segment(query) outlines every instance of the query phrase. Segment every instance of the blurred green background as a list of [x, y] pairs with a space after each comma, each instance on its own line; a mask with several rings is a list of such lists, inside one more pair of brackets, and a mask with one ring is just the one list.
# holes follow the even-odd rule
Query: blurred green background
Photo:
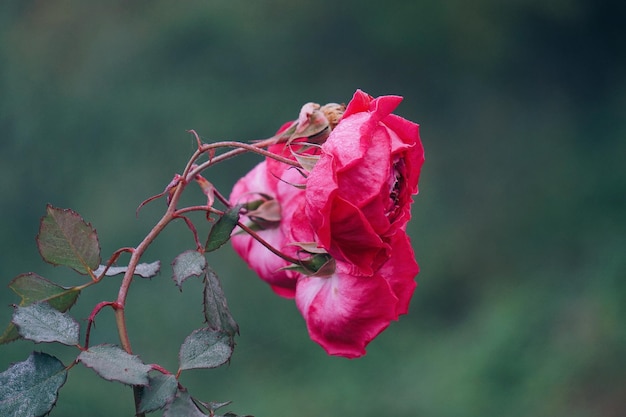
[[[278, 298], [226, 248], [210, 259], [222, 280], [241, 333], [231, 365], [214, 371], [187, 371], [181, 380], [200, 400], [234, 400], [230, 410], [260, 416], [622, 416], [626, 414], [626, 168], [626, 59], [625, 2], [588, 0], [362, 1], [235, 0], [98, 2], [4, 0], [0, 6], [0, 274], [0, 326], [9, 322], [16, 297], [4, 285], [21, 272], [32, 271], [69, 286], [85, 279], [41, 262], [34, 240], [46, 203], [75, 209], [97, 228], [104, 257], [120, 247], [136, 245], [164, 210], [163, 202], [152, 203], [136, 219], [134, 210], [143, 199], [162, 190], [195, 149], [187, 129], [196, 129], [205, 140], [267, 138], [285, 121], [293, 119], [304, 102], [347, 102], [358, 87], [373, 95], [400, 94], [406, 98], [396, 113], [420, 123], [426, 158], [410, 231], [421, 272], [410, 312], [369, 345], [367, 356], [356, 360], [329, 357], [308, 338], [304, 324], [292, 301]], [[200, 284], [190, 279], [181, 294], [170, 281], [173, 256], [194, 246], [191, 236], [182, 223], [172, 225], [149, 251], [145, 261], [163, 260], [161, 275], [151, 281], [137, 280], [131, 289], [128, 310], [132, 345], [142, 359], [176, 370], [178, 347], [186, 335], [202, 325]], [[91, 370], [78, 366], [72, 370], [51, 417], [133, 415], [131, 389], [96, 377]], [[32, 348], [51, 352], [68, 364], [76, 354], [75, 349], [18, 342], [0, 347], [0, 370], [26, 358]], [[115, 299], [119, 278], [85, 291], [72, 313], [83, 322], [96, 302]], [[259, 159], [249, 156], [207, 174], [223, 193]], [[111, 313], [99, 314], [93, 343], [118, 342]], [[204, 202], [202, 195], [191, 191], [186, 202]]]

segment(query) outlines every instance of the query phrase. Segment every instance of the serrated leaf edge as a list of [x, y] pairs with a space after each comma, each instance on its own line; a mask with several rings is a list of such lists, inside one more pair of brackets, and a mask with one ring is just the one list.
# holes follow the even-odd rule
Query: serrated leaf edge
[[[79, 213], [72, 209], [68, 208], [65, 209], [56, 207], [51, 204], [46, 204], [46, 215], [42, 216], [40, 221], [38, 233], [36, 237], [36, 240], [40, 255], [45, 262], [55, 266], [60, 266], [62, 265], [67, 266], [82, 275], [85, 275], [94, 270], [94, 269], [85, 262], [83, 256], [76, 256], [82, 266], [83, 266], [84, 270], [79, 270], [73, 267], [59, 263], [57, 263], [47, 259], [41, 252], [39, 241], [42, 231], [45, 218], [51, 215], [51, 210], [58, 212], [68, 212], [76, 215], [90, 230], [90, 235], [94, 235], [96, 239], [96, 243], [98, 251], [98, 259], [97, 263], [99, 266], [101, 259], [101, 249], [100, 244], [96, 230], [91, 223], [85, 221], [83, 217]], [[65, 239], [70, 243], [72, 239]], [[79, 253], [76, 249], [73, 253]]]

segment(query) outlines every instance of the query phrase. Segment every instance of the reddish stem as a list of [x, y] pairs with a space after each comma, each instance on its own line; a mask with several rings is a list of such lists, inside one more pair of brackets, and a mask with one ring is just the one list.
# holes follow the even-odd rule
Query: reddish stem
[[301, 265], [301, 261], [295, 258], [293, 258], [287, 255], [275, 248], [261, 237], [254, 231], [250, 228], [241, 222], [237, 222], [238, 226], [269, 250], [276, 255], [289, 262], [297, 265]]
[[178, 214], [179, 212], [178, 210], [175, 215], [176, 218], [180, 218], [184, 220], [187, 226], [190, 230], [192, 232], [197, 249], [200, 250], [203, 248], [203, 245], [200, 243], [197, 230], [189, 218], [185, 216]]
[[182, 213], [183, 214], [196, 211], [202, 211], [206, 212], [215, 213], [221, 215], [223, 214], [223, 211], [218, 210], [213, 208], [206, 205], [199, 205], [197, 206], [190, 206], [180, 209], [176, 210], [175, 216], [176, 214], [177, 218], [178, 216], [182, 217]]
[[[128, 334], [125, 317], [125, 306], [128, 293], [136, 268], [146, 250], [166, 226], [173, 220], [182, 214], [186, 210], [175, 210], [184, 189], [194, 178], [208, 167], [248, 151], [263, 155], [293, 166], [300, 166], [296, 161], [268, 152], [262, 148], [278, 142], [275, 137], [258, 142], [252, 145], [231, 141], [227, 141], [210, 144], [202, 144], [196, 133], [192, 131], [196, 138], [198, 148], [190, 158], [176, 186], [168, 202], [168, 208], [162, 217], [136, 248], [123, 251], [130, 251], [131, 255], [128, 266], [119, 289], [116, 302], [100, 306], [98, 310], [107, 305], [113, 305], [115, 309], [115, 317], [121, 345], [126, 352], [132, 354], [132, 348]], [[275, 249], [244, 225], [239, 225], [275, 254], [291, 262], [298, 263], [298, 260], [288, 257]], [[214, 157], [215, 148], [231, 147], [235, 149], [218, 156]], [[133, 386], [136, 405], [138, 407], [140, 396], [140, 387]], [[194, 163], [204, 154], [209, 155], [209, 160], [200, 165]], [[148, 202], [165, 194], [165, 192], [147, 200]], [[217, 197], [225, 201], [221, 195]], [[216, 209], [208, 208], [210, 212]], [[144, 416], [139, 413], [138, 417]]]
[[215, 195], [219, 201], [227, 207], [230, 208], [231, 206], [231, 204], [228, 199], [226, 199], [216, 188], [214, 191]]
[[232, 147], [236, 149], [230, 151], [214, 157], [196, 167], [187, 174], [192, 177], [208, 168], [208, 167], [246, 152], [249, 151], [265, 156], [295, 167], [301, 167], [297, 161], [278, 155], [263, 149], [265, 147], [276, 143], [276, 138], [274, 137], [250, 144], [234, 141], [225, 141], [208, 144], [203, 144], [200, 150], [202, 153], [211, 151], [214, 149], [224, 147]]
[[165, 375], [171, 375], [171, 372], [170, 372], [164, 368], [157, 364], [150, 364], [151, 369], [156, 371], [160, 372]]
[[165, 214], [144, 239], [135, 249], [132, 254], [129, 263], [118, 292], [117, 305], [115, 312], [116, 322], [120, 339], [120, 343], [125, 351], [132, 353], [130, 341], [128, 336], [124, 313], [126, 300], [133, 276], [141, 257], [149, 246], [170, 221], [174, 219], [174, 207], [179, 198], [180, 194], [184, 187], [178, 187], [175, 192], [170, 205]]
[[117, 302], [104, 301], [97, 304], [89, 315], [87, 329], [86, 328], [85, 346], [84, 348], [85, 350], [89, 348], [90, 337], [91, 329], [95, 322], [95, 316], [105, 307], [110, 306], [114, 306]]
[[100, 276], [94, 278], [95, 282], [101, 280], [105, 275], [106, 277], [106, 273], [109, 269], [119, 258], [122, 253], [127, 252], [132, 253], [134, 250], [134, 248], [126, 247], [118, 249], [114, 252], [107, 262], [107, 263], [104, 270], [103, 271], [100, 275]]

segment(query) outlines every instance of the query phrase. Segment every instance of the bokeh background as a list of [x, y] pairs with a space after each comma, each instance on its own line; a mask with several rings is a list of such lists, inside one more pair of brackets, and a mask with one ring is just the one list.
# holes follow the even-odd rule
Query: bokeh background
[[[195, 149], [187, 129], [195, 129], [205, 140], [266, 138], [296, 114], [304, 102], [347, 102], [358, 87], [373, 95], [398, 94], [406, 98], [396, 113], [420, 123], [427, 158], [409, 229], [421, 270], [410, 312], [369, 345], [367, 356], [356, 360], [329, 357], [308, 338], [304, 324], [292, 301], [276, 297], [227, 247], [209, 259], [221, 278], [241, 334], [231, 365], [217, 370], [185, 372], [181, 380], [200, 400], [233, 401], [229, 410], [261, 416], [582, 416], [622, 416], [626, 414], [626, 173], [626, 39], [624, 2], [583, 0], [367, 1], [286, 0], [118, 1], [101, 2], [4, 0], [0, 6], [0, 273], [0, 326], [9, 322], [16, 297], [5, 285], [20, 272], [33, 271], [68, 286], [84, 282], [85, 278], [41, 262], [34, 240], [46, 203], [75, 209], [97, 228], [104, 257], [120, 247], [138, 244], [165, 208], [162, 202], [151, 203], [136, 219], [134, 210], [145, 197], [160, 192]], [[151, 281], [137, 280], [131, 289], [128, 310], [132, 345], [142, 359], [176, 370], [178, 347], [186, 335], [202, 325], [200, 283], [190, 279], [181, 294], [172, 283], [170, 261], [194, 244], [183, 223], [172, 225], [149, 251], [145, 261], [163, 260], [162, 273]], [[132, 394], [129, 388], [99, 379], [90, 369], [74, 367], [51, 417], [133, 415]], [[41, 346], [21, 341], [0, 347], [0, 370], [25, 359], [32, 349], [48, 351], [69, 364], [77, 352], [69, 347]], [[86, 290], [71, 312], [83, 322], [96, 302], [115, 299], [119, 278]], [[248, 155], [207, 175], [224, 192], [259, 159]], [[118, 342], [111, 312], [99, 314], [93, 343]], [[200, 193], [189, 192], [186, 202], [205, 201]]]

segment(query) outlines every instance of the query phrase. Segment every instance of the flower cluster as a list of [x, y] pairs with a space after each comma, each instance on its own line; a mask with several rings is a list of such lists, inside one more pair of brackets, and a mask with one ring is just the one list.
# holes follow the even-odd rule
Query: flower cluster
[[[416, 284], [415, 278], [419, 270], [406, 230], [413, 195], [418, 191], [417, 185], [424, 156], [417, 125], [392, 113], [402, 100], [399, 96], [372, 97], [358, 89], [347, 106], [332, 104], [321, 106], [311, 103], [304, 106], [297, 121], [284, 125], [277, 135], [280, 139], [267, 150], [300, 163], [298, 168], [268, 157], [237, 182], [230, 196], [231, 204], [244, 204], [242, 220], [251, 234], [236, 230], [231, 239], [234, 249], [263, 280], [279, 295], [294, 299], [305, 320], [310, 336], [330, 354], [353, 358], [364, 355], [366, 345], [400, 315], [406, 313]], [[268, 245], [275, 249], [273, 254]]]

